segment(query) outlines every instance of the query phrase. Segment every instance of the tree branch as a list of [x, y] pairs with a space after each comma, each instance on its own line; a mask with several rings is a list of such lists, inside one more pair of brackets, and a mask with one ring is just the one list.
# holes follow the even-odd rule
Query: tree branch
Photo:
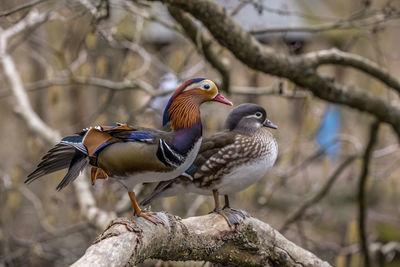
[[190, 15], [187, 14], [176, 8], [169, 6], [168, 10], [171, 16], [180, 24], [183, 29], [185, 34], [204, 55], [205, 59], [219, 72], [222, 78], [221, 89], [226, 91], [230, 91], [230, 72], [228, 67], [221, 56], [217, 54], [215, 50], [212, 46], [212, 38], [209, 34], [203, 33], [193, 20]]
[[313, 196], [313, 197], [306, 201], [294, 212], [286, 220], [283, 225], [280, 229], [281, 232], [285, 232], [291, 224], [298, 220], [305, 215], [307, 209], [321, 200], [326, 196], [337, 179], [341, 174], [357, 157], [357, 155], [351, 155], [342, 162], [333, 173], [322, 187], [318, 193]]
[[302, 26], [292, 27], [272, 27], [264, 29], [261, 29], [250, 31], [250, 33], [255, 35], [266, 34], [278, 33], [297, 32], [308, 32], [315, 33], [324, 31], [337, 30], [344, 30], [378, 25], [391, 20], [399, 19], [399, 12], [389, 13], [384, 11], [379, 11], [372, 15], [354, 19], [341, 20], [336, 22], [319, 25]]
[[379, 129], [380, 123], [379, 121], [374, 121], [371, 125], [370, 130], [370, 134], [363, 158], [362, 169], [360, 176], [359, 182], [358, 193], [358, 203], [359, 221], [358, 219], [359, 227], [359, 231], [360, 245], [364, 258], [364, 263], [366, 267], [371, 266], [369, 253], [368, 246], [367, 232], [366, 228], [367, 212], [367, 207], [365, 190], [370, 165], [370, 161], [373, 147], [376, 142]]
[[246, 266], [330, 266], [328, 263], [318, 258], [313, 254], [294, 244], [268, 225], [254, 218], [247, 218], [234, 230], [230, 229], [223, 217], [216, 214], [212, 214], [184, 219], [169, 214], [157, 213], [166, 221], [165, 225], [155, 225], [141, 218], [130, 219], [122, 218], [115, 219], [87, 250], [85, 254], [71, 266], [116, 266], [135, 265], [149, 258], [165, 260], [177, 260], [181, 261], [194, 260], [208, 261], [225, 265]]
[[[400, 136], [400, 109], [378, 97], [363, 92], [358, 88], [354, 88], [336, 83], [332, 79], [324, 77], [319, 73], [305, 56], [288, 56], [278, 52], [270, 47], [260, 44], [252, 35], [237, 24], [224, 8], [212, 0], [194, 0], [190, 1], [182, 0], [158, 0], [164, 3], [181, 9], [189, 13], [204, 24], [219, 43], [229, 49], [238, 59], [251, 68], [269, 74], [287, 78], [296, 84], [311, 91], [316, 96], [327, 101], [344, 105], [372, 114], [382, 121], [391, 124], [396, 131]], [[391, 87], [392, 83], [383, 77], [381, 81]], [[379, 76], [371, 76], [379, 79]]]
[[374, 77], [379, 80], [383, 83], [392, 88], [400, 94], [400, 82], [385, 69], [374, 62], [364, 57], [355, 54], [344, 52], [336, 48], [331, 48], [333, 49], [319, 51], [315, 52], [311, 52], [304, 55], [305, 60], [309, 60], [313, 67], [317, 67], [321, 65], [328, 64], [333, 64], [345, 66], [350, 66]]
[[[0, 28], [0, 60], [4, 70], [5, 75], [9, 81], [13, 93], [17, 101], [16, 106], [16, 111], [31, 130], [37, 134], [49, 143], [54, 144], [58, 143], [61, 138], [60, 134], [45, 123], [33, 110], [22, 81], [22, 78], [17, 70], [16, 66], [12, 57], [7, 50], [7, 46], [9, 39], [21, 32], [30, 27], [44, 22], [56, 14], [49, 12], [39, 13], [36, 11], [31, 11], [25, 19], [5, 30]], [[113, 212], [108, 213], [97, 207], [95, 201], [88, 184], [89, 178], [83, 174], [73, 183], [81, 210], [81, 212], [91, 224], [92, 223], [102, 230], [108, 224], [115, 215]]]
[[29, 2], [15, 7], [9, 10], [3, 11], [0, 12], [0, 17], [8, 16], [12, 14], [28, 8], [30, 8], [43, 2], [50, 1], [48, 0], [38, 0], [30, 2]]

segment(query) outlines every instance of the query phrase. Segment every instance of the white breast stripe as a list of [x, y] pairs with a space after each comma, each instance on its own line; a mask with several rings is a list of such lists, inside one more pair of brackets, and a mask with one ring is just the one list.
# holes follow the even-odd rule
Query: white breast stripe
[[177, 165], [170, 161], [166, 156], [164, 150], [163, 141], [164, 140], [160, 139], [159, 147], [161, 150], [163, 158], [165, 162], [166, 163], [171, 166], [176, 167], [177, 167]]
[[172, 154], [180, 163], [184, 161], [184, 157], [171, 148], [165, 141], [161, 139], [163, 144], [164, 144], [170, 153], [172, 153]]
[[176, 167], [182, 164], [184, 160], [184, 157], [172, 149], [164, 140], [160, 139], [159, 148], [161, 149], [163, 160], [169, 165]]

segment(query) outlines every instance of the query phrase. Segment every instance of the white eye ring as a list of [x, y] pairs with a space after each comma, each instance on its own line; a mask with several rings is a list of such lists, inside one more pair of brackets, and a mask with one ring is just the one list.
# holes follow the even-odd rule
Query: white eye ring
[[260, 112], [256, 112], [255, 115], [256, 117], [261, 118], [262, 117], [262, 113]]
[[211, 88], [211, 85], [207, 83], [202, 86], [202, 87], [207, 90]]

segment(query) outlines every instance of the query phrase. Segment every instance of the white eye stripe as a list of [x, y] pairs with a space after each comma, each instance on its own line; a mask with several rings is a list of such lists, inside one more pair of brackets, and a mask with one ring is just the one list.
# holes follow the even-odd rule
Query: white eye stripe
[[[258, 112], [255, 114], [247, 115], [245, 118], [254, 118], [258, 119], [262, 117], [262, 116], [262, 114], [261, 112]], [[257, 116], [256, 114], [259, 113], [261, 114], [261, 115], [261, 116]]]
[[195, 88], [199, 86], [195, 83], [193, 84], [192, 84], [186, 87], [183, 91], [187, 91]]
[[258, 119], [258, 117], [257, 116], [253, 114], [254, 115], [248, 115], [244, 118], [254, 118]]
[[[208, 80], [203, 80], [205, 81], [202, 81], [198, 83], [194, 83], [186, 87], [183, 91], [187, 91], [195, 88], [198, 88], [202, 90], [209, 90], [213, 87], [213, 83], [212, 82]], [[205, 86], [209, 86], [209, 88], [205, 88]]]

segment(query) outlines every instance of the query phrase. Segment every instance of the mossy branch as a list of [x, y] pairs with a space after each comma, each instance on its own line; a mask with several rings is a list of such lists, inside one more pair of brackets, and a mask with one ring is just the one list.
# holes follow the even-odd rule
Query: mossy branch
[[212, 214], [184, 219], [166, 213], [157, 213], [167, 223], [163, 225], [155, 225], [141, 218], [135, 218], [131, 220], [124, 218], [115, 219], [86, 251], [86, 253], [72, 266], [116, 266], [135, 265], [149, 258], [176, 261], [187, 261], [192, 260], [213, 262], [225, 265], [246, 266], [331, 266], [326, 262], [320, 259], [310, 252], [296, 245], [267, 224], [254, 218], [247, 218], [235, 229], [230, 229], [222, 216]]

